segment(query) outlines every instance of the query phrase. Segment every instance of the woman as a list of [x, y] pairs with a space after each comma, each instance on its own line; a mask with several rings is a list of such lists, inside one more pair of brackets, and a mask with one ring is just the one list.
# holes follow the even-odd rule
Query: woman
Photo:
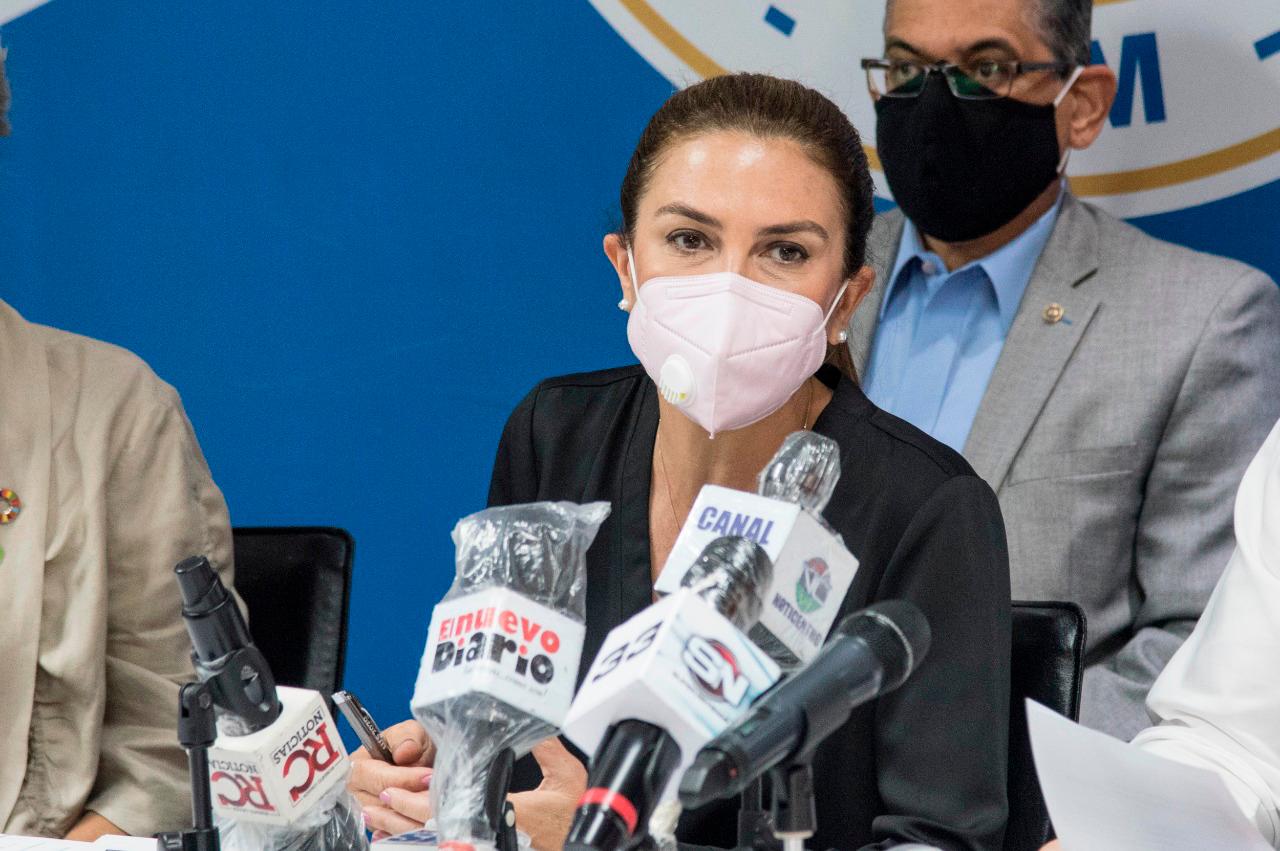
[[[652, 585], [700, 488], [709, 482], [746, 490], [789, 432], [810, 428], [838, 441], [844, 471], [824, 515], [861, 563], [841, 613], [887, 598], [906, 598], [922, 608], [934, 631], [930, 655], [901, 689], [855, 712], [850, 722], [823, 747], [815, 764], [819, 827], [811, 846], [849, 848], [916, 842], [941, 848], [999, 849], [1006, 817], [1005, 774], [1008, 708], [1009, 584], [1003, 528], [995, 497], [958, 454], [872, 405], [857, 387], [844, 345], [844, 327], [873, 279], [863, 260], [872, 213], [870, 175], [857, 133], [834, 103], [797, 83], [754, 74], [714, 78], [675, 94], [649, 122], [621, 187], [624, 228], [603, 243], [620, 282], [631, 344], [643, 365], [544, 381], [518, 406], [504, 430], [491, 485], [491, 505], [538, 500], [611, 501], [614, 510], [589, 553], [585, 671], [608, 630], [652, 602]], [[513, 795], [520, 823], [541, 849], [560, 846], [582, 787], [583, 769], [554, 739], [534, 751], [545, 777], [537, 791]], [[361, 761], [353, 777], [371, 828], [400, 831], [426, 816], [425, 771]], [[678, 835], [684, 842], [730, 847], [735, 841], [732, 809], [712, 807], [686, 814]], [[425, 765], [422, 730], [411, 723], [396, 728], [397, 762]]]

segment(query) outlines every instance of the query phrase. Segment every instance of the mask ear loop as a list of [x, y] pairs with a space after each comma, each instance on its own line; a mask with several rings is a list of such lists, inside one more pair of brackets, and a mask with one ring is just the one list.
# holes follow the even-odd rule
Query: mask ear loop
[[840, 304], [849, 286], [849, 281], [846, 280], [838, 292], [832, 304], [826, 313], [820, 328], [821, 332], [825, 335], [827, 329], [827, 325], [837, 308]]
[[[627, 248], [627, 253], [629, 264], [629, 273], [636, 299], [638, 300], [639, 287], [637, 277], [635, 262], [632, 249], [629, 244]], [[624, 297], [618, 304], [620, 310], [626, 311], [632, 306], [630, 300]]]
[[[1084, 69], [1083, 66], [1076, 66], [1075, 68], [1052, 103], [1055, 110], [1057, 108], [1078, 79]], [[1062, 155], [1057, 167], [1057, 174], [1061, 177], [1064, 173], [1069, 160], [1072, 149], [1068, 146]]]
[[638, 296], [639, 286], [637, 277], [636, 266], [632, 249], [629, 245], [627, 248], [627, 254], [629, 262], [629, 273], [633, 286], [633, 290]]
[[1076, 66], [1070, 75], [1060, 91], [1052, 102], [1053, 108], [1057, 108], [1078, 79], [1084, 70], [1083, 66]]

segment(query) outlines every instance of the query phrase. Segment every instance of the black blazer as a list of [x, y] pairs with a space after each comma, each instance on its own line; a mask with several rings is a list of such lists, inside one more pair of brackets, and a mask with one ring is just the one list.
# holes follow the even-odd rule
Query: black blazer
[[[842, 607], [841, 617], [880, 599], [912, 600], [925, 613], [932, 630], [931, 651], [915, 673], [896, 692], [860, 709], [820, 750], [814, 765], [819, 828], [809, 847], [851, 849], [915, 841], [947, 849], [1000, 849], [1006, 817], [1007, 728], [1009, 715], [1010, 589], [1004, 528], [995, 495], [957, 453], [904, 422], [876, 408], [853, 382], [826, 366], [818, 375], [835, 391], [813, 430], [838, 441], [843, 473], [824, 515], [861, 563]], [[652, 602], [648, 507], [658, 408], [655, 386], [639, 366], [545, 380], [520, 403], [504, 428], [488, 497], [491, 506], [541, 500], [610, 501], [613, 509], [588, 553], [586, 637], [579, 677], [584, 675], [608, 631]], [[730, 805], [712, 805], [684, 815], [677, 835], [683, 842], [729, 848], [736, 843], [736, 810]], [[536, 785], [526, 760], [517, 772], [515, 789]]]

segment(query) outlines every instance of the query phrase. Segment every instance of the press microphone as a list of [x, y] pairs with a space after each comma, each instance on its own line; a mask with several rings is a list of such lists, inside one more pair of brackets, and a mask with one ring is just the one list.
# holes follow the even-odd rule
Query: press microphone
[[439, 846], [513, 848], [518, 838], [507, 818], [507, 792], [513, 760], [544, 739], [555, 734], [570, 707], [585, 634], [586, 552], [610, 510], [608, 503], [539, 502], [490, 508], [461, 519], [454, 529], [456, 573], [451, 589], [434, 608], [410, 708], [437, 747], [430, 793]]
[[183, 600], [182, 614], [193, 645], [192, 657], [199, 679], [206, 683], [219, 713], [217, 737], [207, 753], [213, 812], [219, 817], [222, 848], [228, 851], [349, 851], [368, 848], [357, 807], [344, 787], [350, 763], [325, 701], [318, 692], [276, 685], [269, 666], [253, 639], [235, 600], [205, 557], [197, 556], [183, 560], [174, 570]]
[[773, 578], [765, 593], [761, 617], [748, 635], [787, 671], [794, 670], [816, 657], [835, 621], [859, 563], [821, 516], [840, 478], [839, 447], [832, 439], [806, 430], [790, 434], [758, 478], [758, 494], [708, 484], [701, 489], [655, 584], [655, 591], [668, 594], [679, 588], [683, 578], [707, 542], [726, 535], [746, 537], [760, 545], [774, 563]]
[[616, 851], [644, 832], [659, 805], [668, 801], [677, 808], [662, 831], [673, 830], [678, 811], [674, 782], [697, 749], [725, 727], [776, 681], [780, 669], [743, 634], [759, 618], [763, 593], [771, 581], [772, 563], [761, 546], [743, 537], [721, 537], [709, 543], [685, 574], [683, 587], [609, 632], [565, 720], [564, 735], [592, 756], [587, 789], [581, 799], [565, 848]]
[[786, 762], [808, 760], [824, 740], [847, 722], [854, 708], [899, 687], [929, 651], [930, 629], [924, 616], [916, 606], [900, 599], [875, 604], [845, 618], [814, 662], [773, 689], [736, 722], [701, 749], [680, 782], [679, 797], [685, 807], [692, 808], [741, 793], [748, 785], [771, 769]]

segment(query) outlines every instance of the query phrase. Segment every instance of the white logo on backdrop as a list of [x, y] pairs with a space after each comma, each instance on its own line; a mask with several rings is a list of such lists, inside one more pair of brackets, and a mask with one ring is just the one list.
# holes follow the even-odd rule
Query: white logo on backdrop
[[4, 24], [49, 1], [47, 0], [0, 0], [0, 25]]
[[[1136, 216], [1185, 208], [1225, 197], [1280, 179], [1280, 7], [1275, 0], [1222, 0], [1211, 5], [1199, 0], [1094, 0], [1094, 61], [1105, 61], [1120, 77], [1120, 92], [1103, 134], [1090, 150], [1073, 152], [1069, 170], [1074, 191], [1120, 216]], [[875, 115], [858, 59], [881, 54], [884, 0], [794, 0], [774, 3], [756, 0], [590, 0], [597, 10], [647, 61], [678, 87], [729, 70], [760, 71], [802, 80], [829, 95], [846, 111], [874, 155]], [[892, 197], [877, 167], [877, 192]]]

